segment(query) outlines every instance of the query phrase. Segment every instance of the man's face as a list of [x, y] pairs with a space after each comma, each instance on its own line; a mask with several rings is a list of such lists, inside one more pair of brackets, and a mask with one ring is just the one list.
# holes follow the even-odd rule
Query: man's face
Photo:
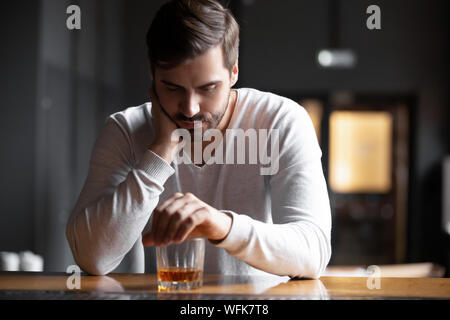
[[231, 73], [224, 65], [223, 61], [223, 52], [220, 46], [212, 48], [202, 55], [186, 61], [171, 69], [167, 70], [156, 67], [154, 75], [156, 93], [158, 94], [161, 105], [165, 110], [179, 126], [192, 132], [194, 128], [194, 122], [201, 121], [203, 132], [209, 129], [213, 129], [217, 128], [225, 113], [228, 107], [231, 87], [237, 82], [237, 62]]

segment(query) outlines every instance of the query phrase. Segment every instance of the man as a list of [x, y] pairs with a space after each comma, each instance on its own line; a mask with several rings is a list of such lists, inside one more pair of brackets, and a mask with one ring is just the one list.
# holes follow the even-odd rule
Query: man
[[[286, 98], [252, 89], [232, 89], [238, 78], [239, 27], [229, 11], [213, 0], [174, 0], [163, 6], [156, 15], [147, 36], [151, 73], [155, 85], [150, 90], [150, 103], [114, 114], [109, 118], [94, 147], [87, 180], [67, 225], [67, 237], [77, 263], [87, 273], [104, 275], [112, 272], [127, 258], [135, 262], [132, 272], [144, 272], [144, 246], [159, 246], [182, 242], [189, 237], [199, 236], [207, 238], [204, 273], [245, 275], [267, 273], [283, 276], [317, 278], [326, 267], [331, 255], [330, 239], [331, 225], [329, 201], [321, 164], [321, 153], [310, 118], [302, 107]], [[241, 146], [232, 143], [233, 138], [245, 130], [247, 138], [267, 138]], [[265, 169], [268, 152], [275, 157], [276, 164], [268, 173]], [[258, 164], [251, 160], [256, 145], [260, 147]], [[236, 150], [237, 158], [246, 152], [244, 163], [231, 162]], [[184, 161], [196, 158], [196, 146], [201, 161]], [[214, 130], [214, 140], [206, 136]], [[179, 160], [181, 144], [184, 157]], [[223, 148], [210, 148], [220, 144]]]

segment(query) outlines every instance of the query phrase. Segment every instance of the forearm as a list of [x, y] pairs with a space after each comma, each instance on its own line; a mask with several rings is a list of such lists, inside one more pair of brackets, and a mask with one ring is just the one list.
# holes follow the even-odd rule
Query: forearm
[[254, 267], [269, 273], [294, 277], [318, 278], [325, 268], [331, 256], [331, 252], [329, 236], [322, 231], [319, 227], [308, 221], [302, 221], [284, 224], [269, 224], [254, 220], [247, 216], [228, 211], [233, 217], [233, 225], [227, 238], [216, 246], [226, 248], [228, 253]]
[[[67, 237], [75, 259], [82, 269], [91, 274], [106, 274], [115, 269], [139, 238], [153, 210], [156, 206], [163, 191], [163, 184], [168, 176], [168, 166], [151, 154], [148, 163], [142, 163], [140, 168], [131, 170], [124, 181], [110, 191], [106, 192], [96, 201], [83, 205], [86, 201], [82, 198], [90, 197], [90, 189], [96, 189], [88, 186], [80, 198], [81, 205], [77, 205], [67, 225]], [[161, 169], [166, 172], [161, 174]], [[152, 163], [151, 159], [156, 160]]]
[[150, 150], [159, 156], [163, 159], [169, 164], [171, 164], [172, 163], [175, 156], [176, 146], [176, 144], [166, 143], [154, 143], [149, 147], [149, 151]]

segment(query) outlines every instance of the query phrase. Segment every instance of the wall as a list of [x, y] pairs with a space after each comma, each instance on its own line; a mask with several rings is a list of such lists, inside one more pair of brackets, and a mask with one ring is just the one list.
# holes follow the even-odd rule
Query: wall
[[[27, 249], [33, 249], [34, 195], [34, 166], [35, 160], [34, 147], [35, 125], [35, 104], [37, 73], [37, 60], [38, 32], [36, 27], [39, 16], [39, 3], [32, 1], [9, 1], [2, 4], [2, 10], [0, 10], [0, 37], [1, 41], [0, 58], [0, 148], [1, 152], [0, 163], [0, 250], [19, 251]], [[14, 19], [9, 18], [13, 15]]]
[[[91, 148], [106, 116], [114, 112], [146, 101], [149, 82], [144, 36], [152, 18], [162, 1], [88, 0], [71, 1], [65, 0], [22, 1], [3, 3], [0, 22], [2, 45], [0, 64], [0, 104], [2, 112], [0, 119], [1, 150], [0, 209], [0, 250], [16, 251], [30, 249], [46, 256], [46, 270], [62, 271], [72, 260], [64, 235], [65, 222], [76, 199], [86, 176]], [[350, 90], [354, 93], [385, 94], [414, 94], [417, 98], [417, 111], [414, 120], [413, 164], [408, 261], [442, 261], [444, 240], [440, 228], [440, 160], [444, 154], [450, 152], [448, 97], [448, 36], [447, 5], [445, 1], [396, 1], [376, 1], [382, 10], [382, 30], [370, 32], [365, 28], [365, 9], [373, 2], [364, 0], [298, 1], [235, 0], [230, 3], [242, 26], [239, 86], [300, 95], [304, 93], [326, 94], [336, 90]], [[323, 70], [314, 62], [317, 51], [332, 44], [354, 49], [359, 59], [355, 70]], [[65, 8], [72, 3], [80, 4], [83, 14], [82, 31], [70, 32], [65, 28]]]
[[[449, 132], [448, 68], [449, 64], [447, 1], [397, 1], [323, 0], [311, 2], [290, 0], [279, 2], [274, 6], [270, 1], [245, 1], [251, 5], [241, 5], [239, 16], [242, 26], [241, 85], [298, 96], [304, 93], [327, 94], [334, 91], [348, 91], [355, 94], [412, 95], [417, 97], [416, 113], [413, 120], [413, 134], [415, 140], [412, 146], [412, 162], [409, 218], [408, 261], [432, 260], [445, 264], [445, 249], [448, 244], [441, 230], [440, 162], [443, 157], [448, 152]], [[314, 60], [318, 50], [332, 45], [353, 49], [357, 54], [358, 62], [355, 68], [350, 70], [325, 70], [320, 68]], [[382, 15], [382, 30], [370, 31], [366, 28], [366, 8], [372, 4], [380, 5]]]

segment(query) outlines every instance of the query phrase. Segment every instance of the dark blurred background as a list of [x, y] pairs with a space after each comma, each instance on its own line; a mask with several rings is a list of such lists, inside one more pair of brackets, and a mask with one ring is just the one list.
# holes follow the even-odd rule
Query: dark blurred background
[[[450, 269], [450, 242], [445, 223], [443, 202], [450, 194], [444, 194], [443, 161], [450, 154], [449, 69], [449, 26], [447, 1], [403, 0], [388, 1], [342, 0], [300, 1], [234, 0], [226, 1], [241, 25], [240, 78], [237, 87], [251, 87], [284, 95], [302, 103], [314, 119], [323, 154], [325, 178], [330, 182], [332, 166], [340, 161], [331, 153], [334, 128], [331, 115], [346, 111], [356, 115], [362, 111], [388, 114], [391, 122], [387, 150], [390, 170], [379, 173], [388, 175], [389, 182], [384, 189], [363, 188], [361, 184], [354, 184], [353, 189], [345, 191], [339, 183], [329, 187], [333, 216], [333, 256], [330, 265], [359, 265], [431, 262]], [[149, 83], [145, 41], [145, 34], [156, 11], [164, 1], [132, 0], [16, 0], [2, 3], [0, 14], [0, 151], [0, 251], [32, 251], [43, 256], [45, 271], [63, 271], [74, 262], [65, 237], [65, 224], [84, 182], [94, 141], [108, 114], [146, 102]], [[317, 55], [323, 49], [348, 49], [356, 56], [356, 65], [348, 68], [325, 68], [318, 63]], [[66, 8], [74, 3], [81, 8], [81, 30], [68, 30]], [[381, 8], [381, 30], [369, 30], [365, 24], [370, 15], [365, 10], [374, 3]]]

